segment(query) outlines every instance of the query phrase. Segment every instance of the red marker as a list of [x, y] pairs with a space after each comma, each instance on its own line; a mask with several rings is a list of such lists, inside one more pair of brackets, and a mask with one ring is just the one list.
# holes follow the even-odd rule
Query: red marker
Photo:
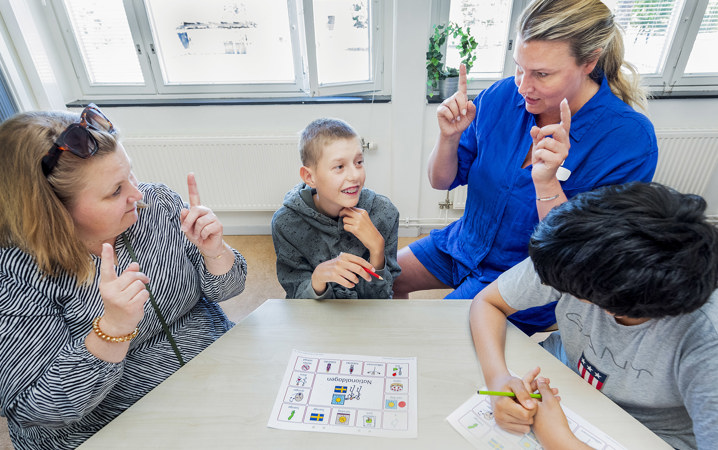
[[366, 272], [380, 280], [383, 280], [383, 278], [371, 270], [366, 268], [367, 267], [363, 267]]

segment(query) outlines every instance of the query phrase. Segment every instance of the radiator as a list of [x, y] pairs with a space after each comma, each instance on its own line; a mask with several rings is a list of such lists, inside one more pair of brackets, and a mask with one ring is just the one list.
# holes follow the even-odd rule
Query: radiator
[[[718, 131], [661, 131], [657, 135], [659, 154], [656, 172], [653, 180], [672, 187], [681, 192], [705, 195], [710, 180], [714, 173], [718, 176]], [[465, 209], [467, 191], [465, 186], [460, 186], [451, 191], [451, 202], [454, 209]]]
[[269, 137], [255, 136], [241, 136], [214, 138], [194, 136], [190, 137], [128, 137], [122, 141], [132, 161], [135, 173], [140, 181], [160, 182], [166, 184], [188, 201], [186, 175], [190, 172], [195, 172], [202, 203], [215, 211], [275, 211], [280, 207], [287, 191], [300, 182], [299, 171], [301, 164], [298, 149], [298, 136]]
[[718, 131], [708, 132], [699, 132], [678, 131], [674, 132], [661, 132], [658, 136], [659, 155], [657, 169], [653, 180], [669, 186], [681, 192], [705, 195], [710, 179], [718, 167]]

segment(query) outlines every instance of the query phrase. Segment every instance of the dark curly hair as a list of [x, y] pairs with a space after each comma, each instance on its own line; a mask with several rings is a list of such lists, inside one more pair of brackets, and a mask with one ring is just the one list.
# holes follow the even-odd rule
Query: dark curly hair
[[615, 315], [633, 318], [658, 318], [689, 313], [701, 307], [718, 286], [718, 229], [707, 221], [705, 216], [706, 202], [701, 196], [680, 193], [661, 184], [632, 182], [622, 185], [608, 186], [580, 194], [552, 210], [536, 228], [530, 240], [529, 253], [542, 282], [560, 291], [591, 302]]

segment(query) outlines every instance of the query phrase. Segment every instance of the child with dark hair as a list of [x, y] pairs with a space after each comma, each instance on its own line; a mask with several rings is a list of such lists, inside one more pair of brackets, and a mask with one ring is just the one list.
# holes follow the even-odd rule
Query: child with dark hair
[[340, 119], [322, 118], [312, 122], [302, 132], [299, 145], [301, 161], [300, 176], [303, 182], [294, 187], [285, 197], [282, 207], [274, 215], [272, 221], [272, 234], [277, 260], [276, 264], [278, 280], [285, 290], [288, 298], [392, 298], [393, 281], [401, 272], [397, 258], [399, 212], [388, 198], [364, 187], [365, 178], [364, 157], [358, 134], [350, 125]]
[[[476, 296], [470, 312], [472, 336], [488, 388], [516, 392], [516, 399], [493, 399], [495, 418], [501, 427], [512, 432], [528, 432], [531, 426], [545, 448], [588, 448], [571, 433], [553, 390], [535, 368], [522, 379], [511, 376], [504, 361], [505, 317], [517, 311], [558, 300], [556, 313], [559, 330], [541, 344], [599, 390], [675, 448], [718, 449], [718, 391], [712, 383], [718, 370], [718, 229], [705, 220], [706, 202], [699, 196], [682, 194], [656, 183], [635, 183], [606, 187], [584, 193], [553, 209], [535, 229], [529, 244], [529, 258], [512, 268]], [[540, 403], [528, 396], [536, 389], [543, 395]]]

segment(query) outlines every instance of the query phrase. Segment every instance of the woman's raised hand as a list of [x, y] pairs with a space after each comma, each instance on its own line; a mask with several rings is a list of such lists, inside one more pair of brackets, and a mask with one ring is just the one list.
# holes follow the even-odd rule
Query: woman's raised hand
[[182, 230], [190, 241], [199, 249], [202, 254], [211, 258], [215, 258], [223, 253], [225, 249], [223, 238], [223, 225], [211, 209], [201, 205], [199, 193], [195, 177], [193, 173], [189, 173], [187, 178], [190, 209], [182, 209], [180, 218]]
[[103, 332], [110, 336], [124, 336], [132, 332], [144, 315], [144, 304], [150, 297], [145, 285], [149, 282], [149, 278], [141, 271], [138, 263], [132, 262], [119, 277], [115, 270], [115, 254], [111, 244], [105, 243], [102, 246], [99, 289], [104, 307], [104, 313], [100, 325]]
[[557, 171], [567, 157], [570, 149], [570, 139], [569, 135], [571, 124], [571, 112], [567, 101], [565, 98], [560, 105], [560, 123], [548, 125], [540, 128], [535, 126], [529, 131], [533, 141], [532, 154], [532, 177], [535, 183], [550, 182], [555, 180]]
[[476, 113], [476, 107], [473, 102], [468, 99], [467, 92], [467, 78], [465, 65], [461, 63], [459, 71], [459, 80], [458, 91], [441, 103], [437, 110], [437, 118], [441, 134], [448, 137], [451, 136], [460, 135], [469, 125], [474, 120]]

